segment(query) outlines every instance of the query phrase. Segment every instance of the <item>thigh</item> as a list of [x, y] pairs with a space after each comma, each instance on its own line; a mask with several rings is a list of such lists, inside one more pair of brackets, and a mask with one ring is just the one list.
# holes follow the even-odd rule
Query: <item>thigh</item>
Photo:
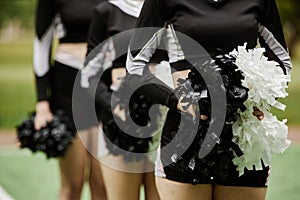
[[202, 184], [194, 185], [187, 183], [182, 183], [169, 180], [164, 178], [156, 177], [156, 184], [159, 195], [162, 200], [170, 200], [168, 199], [177, 200], [181, 200], [185, 199], [192, 200], [211, 200], [212, 198], [212, 185], [210, 184]]
[[244, 200], [264, 200], [266, 196], [267, 188], [268, 187], [248, 187], [230, 186], [226, 186], [216, 185], [214, 188], [214, 192], [213, 197], [214, 195], [214, 200], [240, 200], [242, 196], [242, 198]]
[[86, 151], [79, 137], [77, 136], [73, 141], [71, 145], [67, 151], [64, 157], [60, 158], [59, 159], [60, 171], [61, 173], [62, 185], [74, 185], [78, 187], [81, 187], [83, 183], [84, 177], [84, 171], [86, 156]]
[[103, 176], [101, 171], [100, 162], [94, 157], [90, 155], [88, 156], [91, 161], [90, 168], [90, 174], [89, 179], [90, 177], [90, 182], [96, 185], [103, 187], [104, 183], [103, 185]]
[[139, 173], [130, 173], [111, 168], [105, 164], [101, 164], [101, 168], [106, 188], [107, 195], [108, 199], [113, 200], [139, 200], [140, 192], [140, 187], [142, 182], [143, 176], [143, 174]]
[[100, 166], [100, 162], [94, 157], [90, 155], [91, 162], [89, 178], [89, 181], [91, 193], [91, 198], [94, 199], [100, 200], [105, 199], [107, 199], [106, 194], [106, 189], [104, 183], [103, 177]]
[[155, 183], [155, 179], [154, 172], [147, 172], [145, 173], [144, 174], [144, 181], [143, 181], [145, 193], [145, 199], [148, 200], [158, 200], [160, 199], [158, 193]]
[[101, 130], [99, 126], [92, 126], [87, 129], [81, 130], [78, 131], [78, 134], [82, 143], [88, 152], [91, 156], [97, 157], [97, 154], [99, 146], [98, 142], [99, 132]]

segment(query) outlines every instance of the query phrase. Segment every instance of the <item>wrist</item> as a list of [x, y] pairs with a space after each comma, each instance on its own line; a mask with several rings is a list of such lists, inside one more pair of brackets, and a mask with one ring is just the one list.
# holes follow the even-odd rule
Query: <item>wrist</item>
[[42, 100], [44, 101], [40, 101], [36, 103], [36, 112], [44, 112], [42, 111], [50, 112], [50, 105], [48, 101], [46, 100]]

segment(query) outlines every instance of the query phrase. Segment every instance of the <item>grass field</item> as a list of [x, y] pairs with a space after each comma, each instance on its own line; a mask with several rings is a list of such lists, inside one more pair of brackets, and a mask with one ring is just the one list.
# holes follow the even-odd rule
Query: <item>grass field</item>
[[[58, 193], [59, 183], [59, 174], [57, 164], [57, 160], [53, 159], [47, 160], [43, 154], [36, 154], [32, 155], [28, 150], [19, 150], [15, 149], [0, 149], [0, 185], [13, 197], [17, 200], [55, 200]], [[300, 144], [292, 145], [284, 154], [275, 156], [273, 162], [271, 170], [271, 175], [269, 189], [267, 195], [267, 200], [299, 200], [300, 194], [299, 185], [300, 187], [300, 175], [298, 166], [300, 166]], [[86, 185], [82, 194], [83, 200], [89, 199], [89, 192]]]
[[[43, 154], [33, 154], [27, 150], [21, 150], [14, 148], [9, 148], [7, 149], [0, 149], [0, 184], [14, 199], [19, 200], [53, 200], [57, 197], [59, 189], [59, 173], [57, 160], [53, 159], [47, 160]], [[83, 191], [82, 198], [84, 200], [89, 200], [89, 192], [86, 186]]]

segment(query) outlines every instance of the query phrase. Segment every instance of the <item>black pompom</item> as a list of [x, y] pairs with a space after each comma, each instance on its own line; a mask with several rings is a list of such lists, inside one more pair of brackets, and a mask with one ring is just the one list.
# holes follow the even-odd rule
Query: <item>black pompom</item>
[[17, 137], [21, 144], [21, 148], [29, 148], [33, 152], [41, 151], [46, 154], [47, 158], [64, 156], [66, 151], [72, 142], [76, 135], [75, 127], [74, 126], [69, 119], [62, 110], [57, 110], [53, 116], [53, 121], [49, 122], [46, 126], [37, 131], [34, 128], [34, 121], [35, 113], [31, 113], [28, 119], [24, 120], [21, 124], [17, 126]]
[[[206, 148], [203, 143], [207, 130], [209, 126], [209, 121], [205, 120], [200, 120], [200, 121], [196, 135], [191, 144], [187, 144], [186, 141], [191, 140], [187, 138], [192, 136], [190, 133], [194, 131], [189, 127], [192, 127], [190, 123], [193, 123], [193, 119], [185, 113], [181, 113], [181, 119], [184, 118], [185, 123], [181, 124], [177, 132], [180, 132], [180, 130], [185, 130], [185, 133], [182, 133], [182, 136], [178, 137], [176, 131], [170, 133], [171, 137], [168, 139], [175, 143], [176, 148], [172, 149], [172, 152], [161, 151], [161, 156], [163, 164], [168, 162], [168, 164], [164, 165], [167, 170], [183, 172], [186, 176], [191, 178], [190, 182], [193, 184], [203, 183], [203, 180], [212, 181], [208, 178], [218, 175], [220, 178], [225, 179], [236, 171], [236, 167], [231, 160], [235, 157], [232, 148], [234, 143], [231, 142], [231, 134], [225, 134], [226, 136], [219, 140], [211, 151], [203, 158], [199, 158], [199, 154], [200, 148]], [[231, 125], [226, 125], [225, 129], [228, 129], [224, 132], [229, 133], [231, 132]], [[210, 135], [211, 141], [216, 139], [215, 135]], [[185, 152], [180, 156], [180, 152]], [[170, 159], [173, 162], [169, 163]], [[206, 145], [210, 143], [209, 141]]]
[[[207, 84], [199, 72], [199, 71], [208, 72], [205, 74], [212, 74], [214, 71], [220, 74], [223, 82], [224, 88], [226, 94], [227, 102], [226, 122], [232, 122], [236, 121], [237, 113], [238, 110], [245, 111], [244, 101], [248, 98], [248, 89], [242, 85], [242, 81], [244, 78], [243, 74], [238, 68], [235, 64], [235, 58], [227, 54], [223, 54], [221, 50], [219, 50], [213, 60], [208, 61], [199, 66], [194, 67], [188, 75], [187, 80], [179, 79], [179, 86], [176, 90], [178, 96], [183, 96], [181, 103], [190, 103], [185, 107], [187, 108], [190, 104], [195, 103], [199, 105], [200, 113], [207, 116], [211, 119], [211, 103], [210, 94], [213, 92], [214, 88], [221, 87], [221, 85], [214, 85], [208, 88]], [[213, 75], [209, 78], [211, 83], [215, 83], [218, 84], [217, 78]], [[197, 70], [200, 66], [201, 70]]]
[[[178, 152], [183, 152], [187, 138], [192, 131], [190, 124], [193, 119], [182, 121], [180, 129], [185, 130], [184, 138], [177, 137], [176, 147], [171, 154], [165, 155], [167, 160], [172, 160], [172, 163], [166, 168], [171, 168], [193, 174], [196, 171], [203, 175], [210, 176], [217, 174], [222, 178], [227, 177], [236, 168], [232, 162], [234, 154], [241, 155], [240, 149], [232, 141], [232, 124], [236, 121], [239, 109], [243, 111], [245, 107], [243, 103], [248, 99], [248, 89], [242, 86], [243, 74], [235, 64], [235, 58], [229, 55], [224, 54], [219, 50], [214, 58], [192, 68], [187, 79], [178, 79], [179, 86], [175, 91], [177, 95], [183, 97], [180, 103], [187, 103], [186, 109], [192, 104], [199, 104], [200, 115], [207, 115], [209, 120], [200, 120], [196, 136], [191, 144], [182, 156], [178, 156]], [[219, 138], [214, 132], [207, 133], [209, 126], [216, 121], [211, 117], [211, 101], [210, 94], [218, 92], [214, 90], [221, 87], [226, 95], [226, 117], [223, 129]], [[210, 153], [203, 158], [199, 158], [199, 150], [207, 148]], [[214, 73], [218, 73], [222, 79], [224, 87], [221, 86], [217, 78], [219, 76], [213, 76]], [[200, 72], [212, 76], [205, 79], [201, 76]], [[205, 80], [209, 79], [210, 83], [216, 85], [207, 85]], [[175, 132], [172, 139], [176, 141]], [[191, 180], [191, 182], [196, 184], [197, 180]], [[222, 169], [222, 171], [216, 172], [215, 169]], [[188, 114], [181, 113], [183, 117]], [[207, 139], [205, 144], [202, 142]], [[212, 144], [214, 146], [211, 150]], [[216, 165], [218, 162], [218, 168]]]
[[[125, 109], [126, 115], [126, 119], [130, 118], [140, 127], [146, 127], [146, 131], [141, 128], [134, 128], [130, 123], [124, 122], [116, 116], [113, 117], [110, 112], [110, 119], [103, 120], [103, 131], [106, 136], [105, 139], [106, 139], [107, 147], [113, 155], [123, 155], [125, 161], [129, 162], [134, 160], [138, 161], [145, 158], [145, 153], [147, 153], [149, 149], [149, 145], [152, 141], [152, 135], [156, 129], [157, 130], [158, 126], [156, 121], [151, 122], [149, 115], [149, 111], [154, 103], [152, 100], [146, 97], [135, 91], [130, 99], [127, 97], [121, 95], [129, 89], [123, 87], [127, 87], [124, 81], [121, 86], [117, 92], [117, 97], [115, 100], [115, 104], [119, 104], [122, 109]], [[158, 117], [160, 112], [159, 113], [158, 107], [156, 113]], [[122, 124], [122, 127], [119, 127], [118, 124]]]

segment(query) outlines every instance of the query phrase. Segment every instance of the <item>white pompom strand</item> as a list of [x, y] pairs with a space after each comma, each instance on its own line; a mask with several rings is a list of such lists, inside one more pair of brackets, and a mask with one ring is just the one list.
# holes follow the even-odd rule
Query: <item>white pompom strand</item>
[[[245, 168], [250, 170], [254, 169], [259, 170], [263, 168], [261, 162], [262, 160], [265, 166], [269, 166], [271, 162], [273, 154], [285, 152], [291, 142], [287, 138], [288, 132], [288, 128], [285, 124], [287, 120], [280, 121], [268, 111], [273, 107], [283, 110], [285, 109], [285, 105], [276, 100], [279, 98], [284, 98], [288, 96], [288, 93], [286, 92], [287, 84], [290, 80], [289, 76], [285, 75], [276, 62], [268, 60], [263, 54], [266, 49], [260, 48], [246, 50], [246, 44], [243, 46], [239, 46], [238, 49], [230, 53], [232, 55], [236, 58], [236, 64], [240, 70], [244, 73], [245, 79], [241, 81], [243, 86], [249, 89], [247, 101], [244, 103], [247, 109], [245, 112], [239, 111], [239, 115], [238, 119], [233, 126], [233, 141], [238, 144], [244, 155], [233, 159], [234, 164], [236, 165], [240, 175], [244, 173]], [[264, 112], [264, 118], [261, 122], [252, 114], [254, 106], [255, 107]]]

